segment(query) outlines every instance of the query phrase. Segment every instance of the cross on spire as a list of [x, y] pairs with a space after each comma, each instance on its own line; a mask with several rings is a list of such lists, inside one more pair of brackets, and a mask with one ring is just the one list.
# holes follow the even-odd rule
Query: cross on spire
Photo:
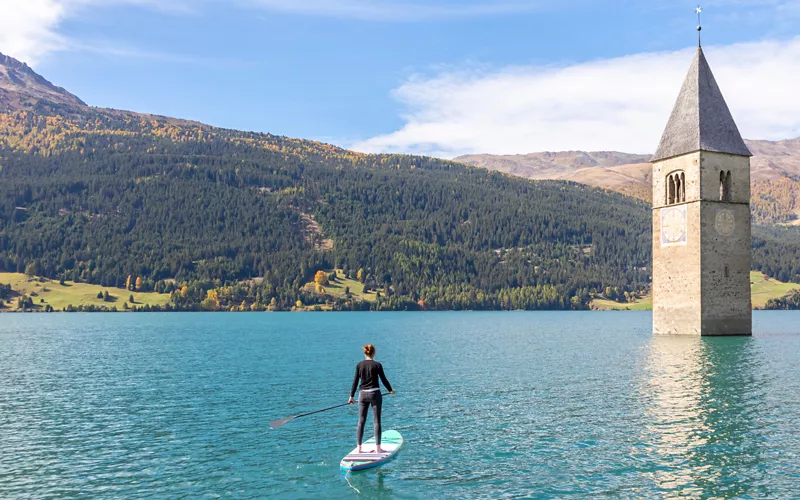
[[701, 29], [702, 31], [701, 18], [702, 8], [699, 4], [696, 9], [696, 13], [698, 18], [698, 24], [697, 28], [698, 34], [698, 46], [701, 46]]

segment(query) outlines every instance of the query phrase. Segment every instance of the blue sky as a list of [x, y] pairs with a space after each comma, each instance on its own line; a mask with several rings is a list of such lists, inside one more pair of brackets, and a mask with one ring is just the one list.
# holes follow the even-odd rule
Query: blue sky
[[[418, 2], [371, 0], [0, 0], [0, 51], [25, 60], [48, 79], [78, 95], [89, 104], [193, 119], [218, 126], [321, 140], [365, 151], [413, 152], [446, 156], [474, 152], [519, 153], [549, 149], [620, 149], [635, 152], [652, 152], [691, 59], [695, 38], [695, 3], [681, 0], [559, 1], [426, 0]], [[746, 137], [778, 139], [800, 135], [799, 71], [800, 55], [797, 27], [800, 16], [800, 0], [713, 0], [704, 5], [704, 45], [717, 78]]]

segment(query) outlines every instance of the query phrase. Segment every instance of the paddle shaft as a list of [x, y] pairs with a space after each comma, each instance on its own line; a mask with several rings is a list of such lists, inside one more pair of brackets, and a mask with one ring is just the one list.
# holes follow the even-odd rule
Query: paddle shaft
[[[350, 405], [350, 402], [338, 405], [323, 409], [302, 414], [294, 416], [293, 418], [298, 418], [315, 414], [327, 411], [341, 407]], [[388, 393], [383, 393], [380, 395], [384, 396], [388, 395]], [[358, 402], [359, 401], [355, 401], [354, 404]]]
[[294, 418], [298, 418], [315, 414], [327, 411], [341, 407], [346, 406], [347, 406], [351, 403], [346, 403], [342, 404], [323, 409], [294, 416]]
[[[322, 409], [310, 412], [297, 415], [281, 420], [276, 420], [271, 423], [271, 427], [274, 429], [280, 427], [293, 420], [298, 418], [315, 414], [346, 406], [350, 405], [349, 401], [348, 403], [337, 405]], [[388, 395], [388, 393], [381, 393], [382, 396]]]

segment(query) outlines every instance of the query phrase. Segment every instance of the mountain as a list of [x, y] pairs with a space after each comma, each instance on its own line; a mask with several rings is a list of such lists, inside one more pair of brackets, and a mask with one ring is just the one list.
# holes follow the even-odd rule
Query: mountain
[[650, 166], [649, 161], [650, 155], [633, 154], [609, 151], [594, 152], [568, 151], [566, 152], [544, 152], [519, 155], [502, 155], [480, 154], [459, 156], [453, 160], [478, 167], [536, 180], [565, 180], [607, 189], [644, 200], [649, 201]]
[[[531, 181], [449, 161], [406, 155], [366, 155], [313, 141], [217, 128], [181, 120], [87, 106], [61, 92], [48, 93], [17, 84], [5, 96], [26, 108], [0, 112], [0, 270], [66, 281], [170, 293], [170, 308], [185, 310], [288, 310], [299, 306], [340, 309], [586, 309], [594, 296], [613, 289], [615, 296], [637, 297], [648, 289], [651, 241], [649, 207], [643, 201], [587, 186], [555, 180]], [[800, 232], [754, 232], [755, 268], [787, 282], [800, 273]], [[324, 287], [336, 287], [334, 269], [340, 269], [360, 290], [329, 293]], [[586, 160], [610, 165], [624, 157], [597, 155]], [[334, 284], [305, 285], [320, 275], [326, 270]], [[19, 72], [18, 63], [7, 59], [2, 73]], [[41, 89], [50, 89], [37, 74], [27, 75]], [[8, 287], [0, 287], [0, 309], [8, 298]]]
[[[114, 287], [174, 292], [170, 306], [181, 309], [262, 308], [282, 309], [319, 304], [341, 309], [584, 309], [595, 291], [611, 287], [635, 295], [647, 288], [649, 249], [647, 205], [637, 200], [565, 182], [530, 182], [443, 160], [403, 155], [364, 155], [317, 142], [217, 128], [168, 118], [90, 107], [53, 88], [28, 69], [26, 85], [5, 82], [8, 100], [25, 106], [0, 113], [0, 270]], [[370, 303], [304, 286], [322, 270], [341, 269], [366, 289], [378, 291]], [[3, 74], [19, 74], [19, 63], [6, 59]]]
[[800, 180], [800, 138], [778, 141], [745, 141], [754, 155], [751, 162], [751, 172], [753, 182], [773, 181], [787, 179]]
[[47, 105], [86, 106], [84, 102], [64, 89], [54, 85], [31, 69], [28, 65], [13, 58], [0, 53], [0, 111], [4, 112], [36, 109], [43, 104]]
[[648, 155], [637, 155], [615, 152], [594, 152], [569, 151], [565, 152], [549, 152], [533, 153], [522, 155], [467, 155], [456, 158], [456, 160], [480, 167], [528, 178], [545, 179], [560, 179], [573, 173], [577, 170], [596, 167], [604, 168], [627, 164], [644, 163], [650, 160]]
[[[466, 155], [458, 157], [453, 160], [479, 167], [531, 179], [550, 179], [565, 180], [611, 190], [647, 201], [651, 199], [651, 166], [648, 155], [638, 155], [616, 152], [590, 152], [572, 151], [535, 153], [523, 155]], [[779, 224], [800, 225], [800, 138], [781, 141], [745, 141], [754, 155], [751, 162], [752, 210], [755, 222], [767, 224]]]

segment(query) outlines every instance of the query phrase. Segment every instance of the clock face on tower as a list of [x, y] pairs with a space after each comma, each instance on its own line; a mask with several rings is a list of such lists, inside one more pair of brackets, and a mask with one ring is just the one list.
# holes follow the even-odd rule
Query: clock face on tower
[[715, 220], [715, 229], [718, 234], [726, 237], [732, 235], [735, 229], [735, 218], [732, 210], [726, 209], [717, 209]]
[[686, 205], [680, 206], [661, 208], [661, 247], [681, 245], [686, 245], [687, 240]]

